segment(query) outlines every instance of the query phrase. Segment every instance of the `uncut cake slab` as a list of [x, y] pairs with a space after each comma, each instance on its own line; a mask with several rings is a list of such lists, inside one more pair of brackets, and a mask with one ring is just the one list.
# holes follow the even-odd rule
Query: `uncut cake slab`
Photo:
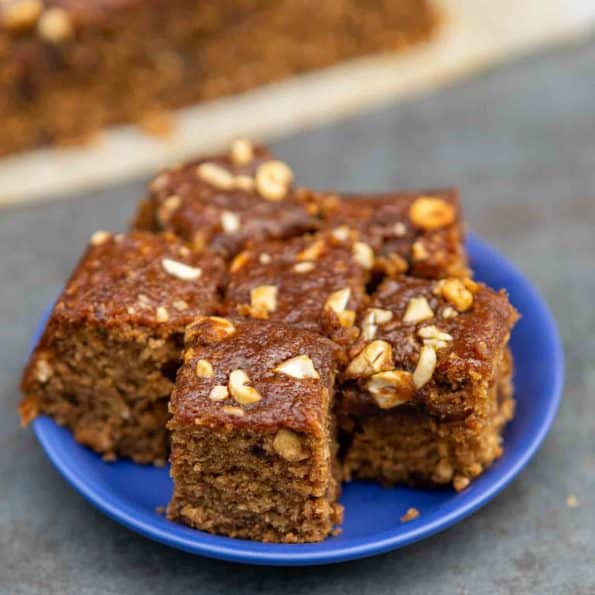
[[[224, 153], [206, 156], [158, 173], [126, 233], [95, 232], [57, 302], [25, 371], [20, 414], [25, 425], [42, 414], [68, 429], [75, 442], [97, 453], [104, 467], [117, 467], [132, 459], [143, 473], [158, 473], [169, 456], [173, 493], [161, 522], [230, 538], [269, 543], [313, 543], [336, 538], [350, 513], [349, 498], [340, 502], [341, 489], [359, 491], [357, 480], [367, 480], [371, 493], [390, 494], [400, 490], [428, 489], [429, 500], [471, 491], [507, 449], [501, 437], [515, 410], [513, 383], [514, 358], [508, 341], [519, 316], [505, 292], [474, 279], [464, 241], [462, 208], [455, 190], [438, 190], [352, 197], [302, 188], [294, 181], [291, 167], [260, 146], [239, 138]], [[420, 514], [413, 497], [406, 511], [395, 505], [390, 511], [400, 525], [415, 521]]]
[[518, 0], [511, 6], [498, 0], [405, 0], [308, 2], [257, 0], [217, 2], [212, 8], [199, 0], [87, 0], [7, 0], [0, 5], [0, 117], [5, 127], [0, 131], [0, 206], [68, 194], [105, 183], [150, 173], [165, 164], [222, 147], [237, 134], [268, 138], [345, 116], [363, 108], [434, 89], [490, 65], [543, 45], [574, 41], [591, 30], [595, 16], [593, 5], [583, 0]]

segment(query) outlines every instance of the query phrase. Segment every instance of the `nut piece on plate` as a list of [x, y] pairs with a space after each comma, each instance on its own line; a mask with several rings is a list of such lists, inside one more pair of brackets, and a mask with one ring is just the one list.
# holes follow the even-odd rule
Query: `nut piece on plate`
[[[168, 507], [168, 518], [198, 528], [234, 537], [283, 542], [309, 542], [323, 540], [341, 520], [341, 508], [336, 502], [339, 487], [333, 471], [336, 467], [332, 415], [332, 398], [340, 357], [338, 346], [318, 334], [278, 322], [237, 318], [231, 321], [236, 331], [213, 341], [207, 327], [214, 324], [213, 319], [203, 318], [201, 333], [193, 333], [186, 344], [187, 356], [178, 374], [171, 400], [172, 474], [174, 481], [174, 496]], [[213, 375], [196, 375], [197, 367], [207, 368], [202, 362], [209, 362]], [[261, 515], [263, 501], [267, 502], [267, 515]], [[246, 513], [254, 520], [246, 525]]]

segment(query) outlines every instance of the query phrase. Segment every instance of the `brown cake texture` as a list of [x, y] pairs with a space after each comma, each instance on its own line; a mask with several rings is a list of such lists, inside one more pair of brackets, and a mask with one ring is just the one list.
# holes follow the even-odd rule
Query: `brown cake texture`
[[364, 54], [392, 51], [429, 38], [437, 21], [429, 0], [259, 0], [221, 0], [213, 3], [200, 0], [3, 0], [0, 4], [0, 155], [49, 144], [79, 142], [108, 125], [121, 122], [141, 122], [148, 130], [168, 128], [162, 122], [167, 110], [235, 93]]
[[362, 311], [368, 299], [366, 288], [374, 261], [374, 253], [367, 244], [352, 239], [349, 234], [337, 236], [330, 233], [303, 236], [285, 241], [258, 242], [238, 254], [231, 263], [226, 291], [225, 306], [226, 311], [258, 319], [273, 319], [312, 330], [316, 330], [344, 344], [355, 338], [357, 331], [354, 326], [357, 314]]
[[339, 357], [335, 344], [317, 334], [277, 322], [204, 317], [187, 327], [183, 365], [179, 371], [170, 406], [172, 418], [168, 425], [172, 433], [171, 474], [174, 480], [174, 495], [168, 507], [169, 518], [209, 532], [253, 540], [292, 543], [323, 540], [341, 520], [342, 508], [336, 502], [339, 490], [335, 432], [332, 410], [335, 379]]
[[180, 361], [185, 326], [197, 316], [211, 313], [216, 306], [224, 269], [219, 257], [206, 254], [198, 255], [173, 236], [158, 236], [141, 232], [115, 236], [106, 232], [96, 232], [91, 238], [89, 246], [54, 307], [44, 333], [31, 358], [23, 378], [22, 387], [25, 397], [19, 410], [25, 424], [39, 414], [49, 415], [73, 431], [75, 439], [111, 459], [121, 455], [142, 463], [164, 463], [168, 452], [168, 439], [166, 431], [167, 405]]
[[196, 250], [209, 248], [227, 258], [234, 256], [248, 242], [274, 238], [283, 239], [316, 229], [319, 225], [318, 216], [319, 202], [315, 194], [307, 190], [293, 188], [293, 173], [287, 164], [275, 159], [265, 147], [254, 146], [248, 139], [235, 140], [227, 153], [205, 157], [161, 173], [150, 185], [150, 197], [139, 205], [133, 224], [134, 228], [155, 231], [169, 231], [191, 243]]
[[403, 277], [384, 281], [370, 300], [370, 308], [361, 318], [362, 336], [353, 348], [350, 361], [343, 373], [344, 382], [337, 408], [338, 420], [346, 441], [345, 476], [379, 480], [385, 484], [404, 483], [444, 484], [451, 483], [460, 490], [501, 455], [501, 430], [513, 413], [511, 382], [512, 360], [507, 346], [511, 330], [518, 316], [504, 292], [495, 292], [481, 284], [456, 278], [434, 281]]
[[404, 192], [356, 197], [315, 192], [294, 186], [292, 170], [263, 147], [238, 138], [228, 151], [165, 170], [151, 184], [149, 197], [140, 204], [129, 234], [96, 233], [59, 299], [24, 374], [21, 414], [24, 423], [41, 413], [72, 429], [75, 439], [111, 459], [123, 455], [140, 463], [164, 461], [169, 451], [175, 492], [168, 508], [168, 518], [211, 533], [256, 540], [291, 543], [319, 541], [333, 533], [342, 516], [337, 501], [341, 480], [363, 479], [392, 484], [465, 487], [502, 455], [502, 431], [514, 412], [510, 334], [518, 316], [504, 291], [497, 292], [468, 277], [461, 209], [455, 190]]
[[377, 254], [376, 268], [386, 275], [393, 276], [402, 274], [433, 279], [451, 276], [468, 277], [469, 271], [463, 244], [464, 234], [460, 204], [457, 190], [430, 190], [424, 191], [363, 195], [325, 196], [321, 208], [324, 227], [337, 228], [348, 228], [357, 231], [359, 239], [370, 245]]

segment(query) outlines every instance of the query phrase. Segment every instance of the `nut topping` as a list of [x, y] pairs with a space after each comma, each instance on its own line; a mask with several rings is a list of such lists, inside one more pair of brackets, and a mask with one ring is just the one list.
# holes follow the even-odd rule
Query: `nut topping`
[[361, 377], [367, 377], [377, 373], [393, 369], [394, 363], [392, 348], [388, 342], [381, 340], [375, 340], [368, 344], [349, 364], [345, 372], [345, 376], [354, 378]]
[[238, 138], [233, 141], [231, 147], [231, 156], [232, 162], [236, 165], [247, 165], [252, 161], [254, 156], [253, 145], [248, 139], [242, 138]]
[[244, 410], [238, 407], [230, 406], [224, 406], [220, 409], [226, 414], [238, 417], [241, 417], [245, 415], [245, 414]]
[[299, 379], [319, 379], [320, 377], [313, 364], [312, 360], [306, 355], [299, 355], [283, 362], [273, 369], [274, 371]]
[[390, 409], [411, 400], [415, 391], [412, 374], [406, 371], [396, 370], [391, 370], [374, 374], [366, 384], [367, 388], [381, 409]]
[[345, 225], [343, 225], [333, 229], [331, 233], [334, 239], [338, 241], [346, 241], [350, 239], [352, 232], [351, 228]]
[[317, 259], [323, 253], [324, 249], [324, 242], [321, 240], [316, 240], [310, 244], [296, 255], [296, 260], [301, 261], [313, 261]]
[[232, 173], [219, 165], [210, 162], [206, 162], [199, 165], [196, 170], [199, 178], [216, 188], [222, 190], [232, 190], [235, 185], [235, 179]]
[[237, 254], [234, 258], [230, 266], [230, 272], [233, 274], [240, 270], [249, 260], [250, 255], [249, 251], [244, 251]]
[[269, 312], [274, 312], [277, 307], [277, 297], [278, 287], [271, 285], [264, 285], [253, 288], [250, 293], [251, 301], [251, 308], [250, 312], [253, 318], [267, 318]]
[[215, 343], [235, 333], [236, 329], [232, 322], [224, 318], [213, 316], [208, 317], [201, 317], [186, 327], [185, 334], [185, 342], [187, 343], [197, 336], [200, 336], [205, 343]]
[[362, 336], [364, 339], [369, 341], [375, 338], [378, 329], [378, 325], [388, 322], [392, 319], [393, 315], [392, 311], [376, 308], [371, 308], [367, 310], [362, 323]]
[[458, 312], [464, 312], [472, 306], [473, 302], [473, 293], [458, 279], [453, 278], [439, 282], [438, 287], [442, 295]]
[[261, 253], [259, 256], [259, 263], [264, 265], [269, 264], [273, 261], [272, 260], [271, 256], [267, 253]]
[[248, 192], [252, 192], [255, 186], [255, 182], [253, 178], [247, 175], [237, 175], [234, 180], [235, 188], [240, 190]]
[[178, 311], [183, 311], [188, 309], [188, 304], [185, 300], [178, 299], [173, 302], [173, 307]]
[[35, 377], [38, 382], [44, 384], [49, 380], [53, 373], [52, 368], [48, 362], [44, 359], [39, 359], [35, 365]]
[[221, 225], [225, 233], [231, 234], [232, 233], [236, 233], [240, 228], [240, 219], [238, 215], [230, 211], [224, 210], [221, 215]]
[[94, 246], [98, 246], [103, 244], [107, 242], [112, 237], [111, 233], [106, 231], [98, 230], [92, 234], [90, 238], [89, 243]]
[[368, 270], [372, 269], [374, 265], [374, 252], [370, 246], [363, 242], [359, 241], [354, 243], [353, 247], [353, 251], [354, 259], [357, 263], [365, 269]]
[[169, 315], [168, 310], [164, 307], [159, 305], [156, 309], [156, 318], [157, 322], [163, 323], [168, 321], [169, 319]]
[[433, 318], [434, 314], [426, 298], [422, 296], [418, 297], [410, 298], [403, 317], [403, 322], [416, 324], [416, 323]]
[[310, 261], [302, 261], [304, 262], [299, 262], [294, 265], [293, 267], [293, 271], [299, 273], [307, 273], [312, 271], [316, 268], [314, 262]]
[[254, 388], [249, 385], [250, 380], [247, 374], [242, 370], [238, 369], [232, 371], [229, 377], [228, 387], [231, 395], [235, 401], [243, 405], [248, 405], [256, 402], [262, 399], [262, 395]]
[[355, 320], [355, 311], [346, 309], [348, 303], [351, 295], [351, 289], [345, 288], [330, 294], [325, 303], [324, 309], [328, 310], [332, 310], [338, 318], [341, 326], [346, 327], [352, 326]]
[[377, 308], [369, 308], [367, 312], [367, 318], [372, 324], [376, 324], [380, 325], [389, 322], [393, 317], [393, 313], [389, 310]]
[[258, 167], [255, 178], [257, 190], [261, 196], [267, 200], [274, 201], [282, 200], [286, 196], [293, 179], [293, 173], [289, 166], [283, 162], [279, 161], [268, 161]]
[[162, 266], [167, 273], [181, 280], [187, 280], [189, 281], [198, 279], [202, 275], [202, 270], [196, 267], [192, 267], [181, 262], [167, 258], [162, 258]]
[[34, 25], [42, 11], [42, 3], [38, 0], [21, 0], [16, 2], [1, 2], [2, 8], [0, 12], [0, 24], [9, 30], [26, 30]]
[[65, 41], [72, 37], [73, 33], [72, 23], [66, 11], [57, 7], [46, 9], [38, 20], [37, 30], [41, 38], [51, 43], [57, 44]]
[[415, 370], [413, 374], [413, 381], [416, 388], [419, 389], [431, 380], [433, 374], [437, 363], [436, 353], [433, 347], [429, 345], [424, 345], [421, 349], [419, 359]]
[[424, 340], [424, 345], [428, 345], [438, 349], [447, 347], [449, 342], [453, 342], [453, 338], [450, 334], [440, 331], [435, 325], [431, 325], [419, 329], [417, 334]]
[[209, 399], [213, 401], [222, 401], [229, 397], [229, 393], [227, 387], [223, 385], [215, 385], [211, 390], [208, 396]]
[[209, 378], [213, 377], [214, 373], [213, 366], [209, 361], [204, 359], [200, 359], [197, 363], [195, 369], [197, 377], [202, 378]]
[[413, 244], [411, 249], [412, 259], [417, 262], [429, 259], [429, 254], [427, 250], [425, 245], [422, 240], [416, 240]]
[[273, 441], [273, 448], [277, 454], [290, 462], [298, 462], [305, 459], [310, 455], [303, 449], [302, 441], [299, 435], [289, 429], [281, 428], [277, 433]]
[[440, 198], [432, 197], [420, 197], [413, 202], [409, 210], [409, 215], [413, 224], [422, 229], [429, 231], [441, 228], [454, 222], [456, 216], [455, 209], [451, 204]]
[[407, 233], [407, 229], [404, 223], [402, 222], [398, 222], [394, 224], [393, 229], [393, 234], [397, 237], [404, 237]]
[[395, 277], [407, 271], [409, 264], [403, 257], [396, 253], [391, 253], [390, 255], [378, 258], [377, 265], [385, 272], [388, 277]]
[[169, 221], [174, 211], [180, 207], [181, 203], [181, 198], [177, 195], [171, 195], [164, 200], [160, 206], [158, 210], [158, 216], [159, 220], [163, 223]]
[[446, 306], [442, 311], [442, 316], [444, 319], [448, 319], [455, 318], [458, 314], [458, 313], [455, 309], [450, 306]]

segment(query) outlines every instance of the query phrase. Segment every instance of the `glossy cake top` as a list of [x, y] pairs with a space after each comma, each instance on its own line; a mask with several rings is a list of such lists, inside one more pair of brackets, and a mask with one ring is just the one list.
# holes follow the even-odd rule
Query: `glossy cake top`
[[382, 267], [389, 275], [404, 274], [428, 278], [439, 278], [465, 275], [467, 266], [462, 244], [463, 237], [461, 209], [457, 192], [453, 190], [437, 190], [433, 191], [394, 193], [375, 195], [348, 195], [324, 199], [324, 225], [331, 227], [346, 226], [357, 231], [361, 240], [369, 244], [383, 258]]
[[151, 327], [166, 331], [174, 328], [180, 330], [196, 316], [212, 312], [216, 305], [224, 273], [224, 265], [218, 257], [211, 254], [197, 254], [182, 242], [172, 236], [136, 232], [115, 235], [100, 231], [91, 236], [88, 248], [74, 271], [54, 309], [52, 320], [73, 323], [92, 323], [106, 327], [121, 326], [134, 326]]
[[293, 171], [284, 163], [275, 159], [267, 149], [252, 145], [249, 141], [240, 139], [235, 141], [227, 153], [203, 158], [163, 172], [150, 185], [151, 194], [142, 214], [137, 219], [136, 226], [157, 230], [168, 230], [192, 243], [196, 249], [208, 247], [226, 257], [234, 256], [247, 242], [271, 238], [287, 238], [316, 228], [319, 223], [317, 217], [319, 207], [318, 198], [312, 191], [293, 188]]
[[171, 402], [174, 427], [193, 425], [217, 427], [235, 427], [275, 431], [283, 427], [293, 431], [322, 435], [326, 427], [338, 357], [337, 347], [330, 341], [314, 333], [276, 322], [267, 321], [204, 317], [187, 327], [183, 366], [179, 370]]
[[361, 335], [352, 350], [350, 361], [343, 376], [360, 387], [362, 396], [386, 409], [406, 403], [421, 404], [437, 416], [462, 417], [475, 398], [481, 398], [495, 381], [498, 369], [512, 328], [518, 316], [504, 291], [496, 292], [474, 281], [453, 278], [437, 281], [401, 277], [384, 281], [371, 298], [370, 307], [360, 318]]
[[230, 313], [240, 314], [255, 318], [279, 320], [307, 328], [322, 330], [332, 333], [333, 329], [350, 327], [354, 324], [356, 315], [366, 303], [365, 285], [369, 279], [374, 262], [374, 254], [371, 248], [362, 242], [356, 242], [348, 235], [337, 237], [331, 233], [296, 238], [286, 241], [270, 241], [256, 244], [238, 254], [231, 264], [226, 297], [226, 306]]

